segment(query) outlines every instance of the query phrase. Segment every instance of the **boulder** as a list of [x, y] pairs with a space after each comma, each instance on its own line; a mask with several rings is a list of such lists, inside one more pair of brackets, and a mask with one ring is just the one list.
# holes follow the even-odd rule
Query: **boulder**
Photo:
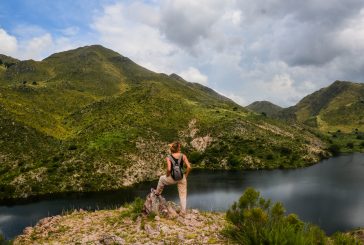
[[176, 205], [170, 202], [167, 202], [165, 198], [161, 195], [156, 196], [152, 190], [151, 193], [147, 195], [145, 203], [144, 202], [143, 213], [146, 215], [150, 215], [150, 214], [162, 217], [169, 218], [174, 218], [178, 216], [176, 209]]

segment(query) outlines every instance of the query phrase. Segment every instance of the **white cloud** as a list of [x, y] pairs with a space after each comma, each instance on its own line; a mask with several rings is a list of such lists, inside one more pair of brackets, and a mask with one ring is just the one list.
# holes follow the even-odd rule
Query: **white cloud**
[[18, 47], [17, 40], [14, 36], [9, 35], [5, 30], [0, 28], [0, 53], [2, 54], [6, 54], [11, 55], [15, 54]]
[[68, 27], [61, 30], [61, 33], [66, 36], [74, 36], [78, 34], [79, 32], [79, 27], [75, 26], [70, 26], [72, 27]]
[[[153, 18], [143, 18], [139, 12], [130, 10], [135, 10], [135, 4], [130, 6], [119, 3], [113, 5], [109, 5], [105, 7], [102, 15], [95, 17], [92, 27], [100, 34], [100, 42], [106, 46], [117, 51], [123, 55], [131, 58], [138, 63], [148, 68], [158, 72], [164, 72], [168, 71], [173, 72], [170, 68], [170, 61], [168, 57], [173, 56], [175, 52], [178, 52], [175, 46], [164, 39], [157, 28], [153, 27], [158, 21]], [[145, 15], [158, 15], [157, 10], [146, 6], [142, 7], [142, 3], [138, 3], [139, 8], [145, 11]]]
[[35, 37], [31, 39], [26, 41], [23, 47], [24, 50], [22, 50], [23, 52], [22, 56], [27, 58], [40, 59], [46, 55], [44, 54], [48, 54], [50, 50], [53, 50], [53, 41], [52, 37], [48, 32], [47, 34], [37, 37]]
[[53, 52], [77, 47], [92, 43], [99, 43], [129, 57], [137, 63], [156, 72], [171, 73], [180, 73], [186, 80], [197, 81], [227, 95], [239, 103], [250, 103], [256, 100], [269, 100], [282, 106], [290, 106], [307, 94], [328, 85], [335, 80], [343, 80], [364, 81], [364, 57], [358, 55], [364, 51], [364, 2], [360, 0], [298, 1], [267, 0], [245, 1], [227, 0], [175, 1], [171, 0], [149, 1], [136, 0], [134, 1], [120, 1], [105, 4], [103, 8], [92, 11], [91, 36], [85, 39], [83, 30], [70, 24], [56, 34], [36, 26], [19, 26], [9, 34], [4, 30], [0, 33], [1, 45], [0, 50], [6, 49], [9, 54], [16, 54], [20, 57], [40, 59]]
[[209, 84], [208, 83], [208, 77], [200, 72], [199, 70], [193, 67], [189, 67], [188, 69], [179, 73], [179, 75], [187, 81], [192, 82], [199, 83], [205, 85]]
[[[5, 30], [0, 28], [0, 54], [8, 55], [22, 60], [29, 59], [40, 60], [55, 52], [67, 50], [78, 47], [78, 46], [82, 45], [80, 41], [75, 41], [65, 36], [61, 36], [54, 38], [50, 33], [44, 32], [44, 30], [35, 26], [30, 26], [29, 29], [24, 25], [17, 27], [17, 31], [23, 30], [25, 31], [22, 36], [18, 37], [9, 35]], [[30, 30], [36, 30], [32, 35]]]

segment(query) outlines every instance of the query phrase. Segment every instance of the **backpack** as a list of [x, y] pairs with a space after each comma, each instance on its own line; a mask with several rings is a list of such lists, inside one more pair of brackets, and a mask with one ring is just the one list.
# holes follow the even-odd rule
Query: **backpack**
[[175, 161], [171, 155], [168, 155], [168, 157], [170, 160], [172, 164], [171, 169], [171, 175], [174, 180], [177, 181], [181, 180], [183, 178], [182, 163], [181, 165], [183, 154], [181, 153], [177, 163]]

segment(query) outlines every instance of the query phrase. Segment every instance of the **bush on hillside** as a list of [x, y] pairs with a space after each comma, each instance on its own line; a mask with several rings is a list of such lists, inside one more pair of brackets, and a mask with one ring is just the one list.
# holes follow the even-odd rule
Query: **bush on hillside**
[[227, 212], [226, 217], [229, 223], [224, 229], [223, 234], [233, 240], [240, 244], [252, 245], [259, 244], [278, 244], [325, 244], [331, 239], [336, 244], [356, 244], [357, 241], [352, 237], [339, 233], [330, 239], [326, 235], [319, 227], [302, 222], [297, 215], [293, 214], [285, 215], [285, 211], [284, 206], [280, 203], [272, 203], [260, 196], [260, 193], [252, 188], [248, 188], [240, 198], [238, 202], [235, 202]]
[[203, 159], [204, 157], [202, 153], [201, 155], [201, 153], [197, 151], [194, 151], [190, 153], [189, 156], [189, 161], [194, 164], [200, 163]]
[[364, 140], [364, 135], [362, 134], [358, 134], [356, 137], [356, 139], [363, 140]]
[[335, 156], [339, 155], [340, 151], [340, 146], [336, 144], [331, 144], [333, 145], [330, 145], [328, 149], [333, 155], [334, 156]]
[[352, 142], [348, 142], [346, 146], [351, 149], [355, 148], [354, 147], [354, 143]]

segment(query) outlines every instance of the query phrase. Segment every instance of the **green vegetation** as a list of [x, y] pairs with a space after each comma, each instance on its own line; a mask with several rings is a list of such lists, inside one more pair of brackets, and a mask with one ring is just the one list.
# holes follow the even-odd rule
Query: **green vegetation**
[[245, 107], [246, 108], [255, 112], [260, 113], [265, 116], [271, 116], [275, 115], [280, 111], [283, 109], [283, 108], [268, 101], [256, 101]]
[[326, 136], [327, 141], [332, 145], [328, 148], [333, 154], [341, 152], [345, 153], [356, 152], [364, 152], [364, 132], [353, 130], [353, 132], [347, 133], [342, 132], [338, 130], [334, 132], [328, 132]]
[[6, 240], [3, 235], [3, 234], [0, 233], [0, 245], [9, 245], [13, 244], [13, 241], [11, 240]]
[[327, 237], [323, 231], [319, 227], [305, 223], [299, 219], [297, 215], [293, 214], [285, 215], [285, 209], [281, 203], [273, 203], [269, 200], [265, 200], [257, 191], [252, 188], [248, 188], [240, 198], [238, 202], [235, 202], [226, 214], [226, 218], [230, 222], [222, 233], [240, 244], [250, 245], [267, 244], [298, 244], [361, 244], [353, 237], [343, 233], [336, 233], [331, 237]]
[[135, 221], [137, 217], [141, 215], [143, 210], [144, 202], [144, 200], [138, 197], [139, 198], [135, 198], [135, 199], [132, 203], [124, 205], [125, 209], [120, 213], [120, 217], [122, 218], [129, 217], [133, 220]]
[[364, 132], [364, 84], [342, 81], [336, 81], [328, 87], [319, 90], [305, 97], [294, 106], [282, 110], [278, 113], [278, 117], [286, 119], [294, 119], [309, 126], [318, 128], [322, 132], [335, 132], [339, 130], [344, 133], [350, 133], [354, 130]]
[[14, 63], [9, 67], [2, 66], [0, 73], [0, 159], [0, 199], [23, 197], [59, 192], [111, 190], [125, 187], [141, 181], [155, 179], [160, 169], [164, 167], [163, 155], [167, 154], [167, 143], [179, 139], [183, 144], [183, 151], [191, 157], [194, 167], [206, 168], [247, 169], [295, 168], [310, 165], [329, 155], [326, 150], [327, 146], [314, 133], [297, 124], [288, 124], [251, 112], [202, 85], [188, 82], [174, 74], [170, 75], [154, 73], [113, 51], [97, 45], [93, 45], [55, 54], [42, 61], [20, 61], [6, 57]]

